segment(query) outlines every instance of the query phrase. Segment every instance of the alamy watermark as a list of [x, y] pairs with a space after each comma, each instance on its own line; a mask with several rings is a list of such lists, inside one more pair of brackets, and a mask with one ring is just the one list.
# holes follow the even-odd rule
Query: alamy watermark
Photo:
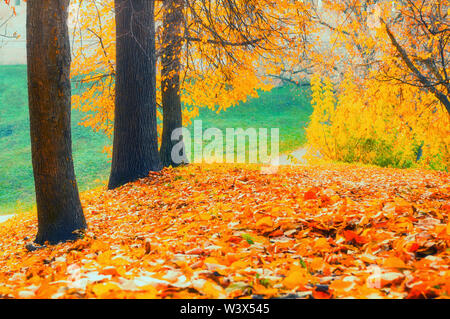
[[279, 128], [271, 128], [269, 133], [269, 128], [249, 128], [245, 129], [239, 128], [228, 128], [224, 131], [217, 128], [213, 128], [203, 129], [203, 123], [200, 119], [193, 122], [193, 129], [179, 128], [172, 132], [172, 141], [177, 142], [174, 146], [171, 153], [172, 161], [177, 164], [188, 163], [222, 163], [263, 164], [277, 167], [279, 163]]

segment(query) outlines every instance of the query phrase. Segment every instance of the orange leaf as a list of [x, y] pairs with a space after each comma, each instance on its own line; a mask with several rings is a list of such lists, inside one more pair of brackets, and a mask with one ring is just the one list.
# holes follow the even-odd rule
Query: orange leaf
[[320, 189], [316, 187], [314, 187], [307, 191], [304, 195], [304, 200], [309, 200], [316, 199], [318, 198], [317, 193], [318, 193]]
[[383, 268], [389, 269], [396, 268], [402, 269], [404, 268], [408, 268], [406, 265], [400, 258], [396, 257], [391, 257], [387, 259], [386, 259], [383, 264]]
[[271, 217], [266, 216], [258, 220], [257, 224], [256, 222], [256, 226], [257, 228], [264, 227], [271, 227], [273, 226], [273, 222]]

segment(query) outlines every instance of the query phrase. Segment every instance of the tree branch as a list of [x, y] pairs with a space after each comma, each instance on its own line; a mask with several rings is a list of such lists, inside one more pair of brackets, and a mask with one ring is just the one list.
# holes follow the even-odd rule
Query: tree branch
[[413, 74], [424, 86], [428, 90], [435, 95], [438, 100], [444, 105], [450, 116], [450, 101], [448, 97], [434, 86], [432, 84], [427, 78], [427, 77], [422, 74], [409, 57], [405, 49], [399, 44], [394, 35], [385, 21], [381, 17], [380, 21], [384, 25], [389, 38], [390, 38], [392, 44], [395, 48], [403, 61]]

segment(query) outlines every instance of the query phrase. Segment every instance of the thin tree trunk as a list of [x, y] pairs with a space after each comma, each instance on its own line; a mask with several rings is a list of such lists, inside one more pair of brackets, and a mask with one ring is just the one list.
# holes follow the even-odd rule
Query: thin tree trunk
[[115, 112], [113, 154], [111, 173], [109, 183], [109, 189], [117, 188], [125, 184], [147, 176], [150, 171], [159, 171], [162, 167], [158, 152], [156, 112], [156, 68], [155, 45], [154, 0], [115, 0], [117, 38], [116, 45], [117, 66], [116, 71], [116, 89]]
[[71, 92], [70, 71], [71, 57], [69, 37], [67, 24], [69, 0], [28, 0], [27, 5], [27, 55], [30, 125], [30, 132], [38, 217], [38, 232], [35, 242], [42, 245], [47, 241], [51, 244], [79, 238], [78, 230], [86, 229], [86, 223], [81, 206], [73, 165], [71, 138]]
[[[162, 44], [163, 48], [162, 53], [162, 69], [161, 73], [162, 79], [161, 87], [162, 91], [163, 121], [163, 127], [162, 142], [160, 151], [161, 161], [164, 166], [177, 166], [182, 163], [175, 162], [171, 155], [172, 150], [175, 144], [182, 142], [182, 136], [180, 140], [172, 140], [172, 131], [182, 128], [182, 113], [180, 93], [180, 76], [181, 60], [182, 38], [180, 33], [183, 20], [183, 0], [172, 0], [165, 3], [163, 19], [163, 31]], [[186, 154], [180, 154], [184, 158], [183, 163], [187, 163]]]

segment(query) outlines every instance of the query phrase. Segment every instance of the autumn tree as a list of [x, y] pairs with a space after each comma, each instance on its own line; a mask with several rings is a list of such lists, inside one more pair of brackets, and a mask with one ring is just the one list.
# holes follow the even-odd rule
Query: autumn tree
[[[411, 0], [396, 2], [381, 0], [362, 1], [344, 0], [340, 2], [327, 1], [313, 2], [309, 18], [321, 27], [321, 36], [329, 35], [328, 52], [323, 51], [318, 54], [311, 54], [316, 61], [319, 55], [327, 57], [320, 59], [322, 66], [328, 67], [328, 71], [332, 73], [337, 71], [344, 75], [350, 67], [353, 73], [360, 77], [374, 77], [370, 72], [376, 70], [378, 80], [409, 85], [424, 89], [432, 93], [448, 111], [450, 104], [448, 97], [450, 93], [450, 84], [448, 75], [450, 26], [448, 22], [449, 6], [446, 1], [438, 0]], [[322, 49], [317, 44], [316, 49]]]
[[[395, 53], [396, 64], [403, 65], [406, 72], [400, 77], [391, 74], [385, 69], [385, 75], [390, 79], [414, 86], [421, 87], [432, 93], [442, 104], [450, 115], [450, 79], [449, 75], [450, 55], [450, 49], [449, 45], [450, 39], [450, 5], [447, 1], [437, 0], [408, 0], [397, 8], [396, 14], [392, 17], [384, 18], [380, 16], [380, 20], [388, 36]], [[400, 36], [395, 30], [400, 30]]]
[[[229, 70], [225, 70], [224, 59], [228, 58], [235, 68], [242, 67], [238, 51], [249, 51], [260, 43], [264, 43], [265, 37], [263, 33], [249, 34], [246, 30], [249, 26], [248, 18], [255, 13], [251, 11], [257, 8], [250, 2], [238, 9], [237, 1], [216, 1], [213, 9], [211, 5], [214, 1], [204, 0], [199, 1], [172, 0], [163, 2], [163, 28], [160, 46], [161, 64], [161, 89], [163, 116], [163, 128], [160, 154], [164, 166], [176, 166], [180, 164], [172, 159], [172, 150], [174, 145], [183, 141], [172, 139], [172, 132], [182, 127], [181, 80], [194, 81], [191, 77], [197, 67], [196, 62], [188, 64], [195, 51], [199, 51], [204, 66], [224, 76], [224, 82], [233, 76]], [[187, 59], [185, 66], [188, 79], [181, 79], [181, 73], [183, 49], [186, 53]], [[252, 19], [254, 29], [257, 29], [264, 19]], [[199, 45], [206, 47], [210, 46], [212, 50], [206, 50]], [[181, 154], [184, 162], [188, 162], [184, 154]], [[208, 51], [208, 55], [202, 54], [203, 50]]]
[[[328, 159], [349, 162], [361, 162], [385, 166], [411, 167], [418, 166], [446, 170], [450, 164], [450, 118], [442, 95], [447, 95], [449, 65], [448, 60], [448, 40], [449, 32], [445, 20], [447, 10], [443, 1], [407, 1], [395, 2], [379, 0], [369, 1], [344, 0], [339, 2], [322, 0], [321, 7], [314, 5], [310, 17], [316, 23], [317, 31], [324, 45], [315, 47], [311, 54], [312, 60], [320, 63], [311, 65], [316, 75], [313, 82], [313, 100], [314, 112], [306, 134], [313, 153], [317, 151]], [[311, 36], [310, 42], [318, 41]]]
[[0, 14], [0, 48], [4, 47], [9, 41], [18, 39], [22, 36], [20, 34], [14, 31], [9, 31], [9, 24], [16, 16], [16, 9], [13, 3], [9, 0], [0, 0], [0, 6], [5, 5], [7, 9], [1, 9]]
[[[156, 49], [159, 67], [161, 71], [157, 73], [157, 94], [158, 131], [161, 142], [161, 155], [166, 166], [171, 163], [171, 132], [178, 127], [181, 119], [182, 125], [187, 126], [199, 113], [199, 108], [204, 107], [219, 112], [235, 105], [241, 101], [246, 101], [249, 96], [258, 97], [258, 90], [268, 90], [273, 87], [272, 80], [266, 77], [265, 69], [271, 68], [289, 54], [280, 48], [292, 47], [290, 52], [296, 57], [294, 29], [306, 30], [302, 16], [305, 9], [301, 3], [284, 0], [276, 3], [272, 1], [211, 1], [207, 0], [195, 1], [156, 1], [155, 19], [158, 26]], [[87, 113], [82, 125], [91, 127], [95, 130], [111, 135], [114, 118], [114, 101], [115, 92], [113, 86], [116, 74], [115, 36], [115, 23], [111, 18], [113, 9], [109, 1], [78, 1], [73, 13], [77, 18], [77, 23], [74, 33], [78, 48], [74, 53], [76, 62], [72, 73], [85, 88], [81, 94], [74, 97], [74, 106]], [[167, 22], [175, 17], [180, 17], [182, 12], [181, 23], [178, 19], [173, 23]], [[172, 115], [168, 111], [181, 109], [181, 117], [179, 111]], [[163, 133], [164, 117], [167, 122]], [[181, 107], [177, 100], [181, 99]]]
[[0, 16], [0, 43], [1, 45], [6, 41], [10, 39], [16, 39], [20, 36], [16, 33], [10, 33], [8, 30], [8, 24], [15, 16], [15, 8], [10, 6], [10, 2], [7, 0], [3, 1], [5, 2], [0, 2], [1, 3], [5, 3], [5, 4], [11, 11], [12, 12], [6, 14], [5, 16], [3, 12], [2, 11], [3, 16]]
[[27, 58], [32, 159], [35, 183], [38, 218], [38, 233], [35, 241], [39, 244], [49, 242], [53, 244], [63, 241], [75, 239], [80, 235], [76, 231], [87, 228], [81, 205], [75, 177], [71, 141], [71, 90], [70, 73], [71, 57], [69, 37], [67, 24], [69, 0], [53, 0], [49, 1], [29, 0], [27, 4]]
[[162, 168], [158, 152], [157, 124], [156, 119], [156, 77], [154, 7], [154, 1], [140, 0], [115, 0], [115, 7], [116, 24], [117, 28], [116, 49], [117, 64], [115, 78], [115, 86], [116, 90], [115, 101], [114, 141], [111, 173], [108, 188], [113, 189], [142, 177], [146, 177], [150, 171], [157, 171]]

